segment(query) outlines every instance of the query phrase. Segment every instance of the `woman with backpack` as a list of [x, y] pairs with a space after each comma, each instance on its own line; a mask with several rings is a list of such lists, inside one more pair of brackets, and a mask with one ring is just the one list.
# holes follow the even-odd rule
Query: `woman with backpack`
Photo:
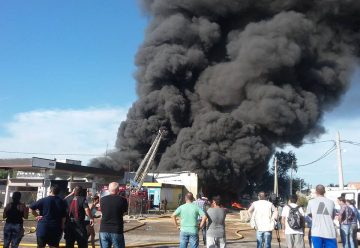
[[25, 204], [20, 202], [21, 196], [21, 192], [14, 192], [12, 196], [12, 202], [8, 204], [5, 208], [3, 213], [3, 217], [6, 221], [4, 228], [4, 248], [10, 247], [10, 243], [12, 248], [17, 248], [24, 234], [23, 219], [28, 219], [28, 215], [29, 211]]
[[288, 205], [284, 206], [282, 213], [282, 224], [285, 229], [283, 229], [286, 238], [287, 248], [305, 248], [304, 239], [304, 212], [302, 208], [296, 204], [297, 202], [297, 195], [291, 195]]

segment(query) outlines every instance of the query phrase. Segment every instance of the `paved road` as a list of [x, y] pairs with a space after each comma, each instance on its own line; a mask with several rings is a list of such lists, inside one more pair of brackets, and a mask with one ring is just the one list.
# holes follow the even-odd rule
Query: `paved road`
[[[135, 220], [129, 220], [125, 222], [125, 230], [132, 230], [125, 233], [126, 244], [135, 247], [140, 244], [162, 242], [178, 242], [179, 238], [178, 237], [179, 234], [168, 216], [160, 218], [154, 216], [151, 218], [144, 219], [139, 221]], [[237, 215], [230, 215], [226, 223], [228, 246], [229, 248], [242, 247], [256, 247], [255, 235], [255, 231], [250, 228], [247, 224], [242, 224], [235, 219], [239, 216]], [[22, 243], [35, 244], [36, 242], [36, 237], [34, 233], [29, 233], [24, 236]], [[25, 221], [26, 231], [32, 226], [36, 225], [35, 221]], [[272, 241], [272, 247], [279, 247], [275, 234]], [[161, 246], [147, 246], [150, 247], [164, 247], [172, 248], [179, 247], [176, 245], [163, 245]], [[281, 236], [281, 247], [286, 247], [284, 236]], [[238, 230], [243, 237], [241, 240], [235, 233]], [[95, 227], [97, 231], [99, 227], [99, 223], [98, 222]], [[2, 240], [3, 233], [0, 232], [0, 239]], [[3, 228], [3, 222], [0, 226], [0, 230]], [[200, 247], [204, 247], [201, 243]], [[98, 246], [99, 242], [97, 242]]]

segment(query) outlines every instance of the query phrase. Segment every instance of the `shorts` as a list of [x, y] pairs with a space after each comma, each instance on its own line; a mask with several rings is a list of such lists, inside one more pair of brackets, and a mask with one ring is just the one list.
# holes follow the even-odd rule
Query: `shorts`
[[336, 238], [334, 239], [323, 238], [314, 236], [311, 237], [313, 248], [324, 248], [322, 247], [329, 248], [337, 248], [337, 242]]
[[285, 234], [287, 247], [303, 248], [305, 247], [304, 240], [304, 234]]
[[46, 247], [46, 245], [57, 247], [58, 247], [62, 236], [62, 233], [51, 233], [53, 234], [48, 234], [44, 236], [37, 236], [37, 243], [38, 247]]

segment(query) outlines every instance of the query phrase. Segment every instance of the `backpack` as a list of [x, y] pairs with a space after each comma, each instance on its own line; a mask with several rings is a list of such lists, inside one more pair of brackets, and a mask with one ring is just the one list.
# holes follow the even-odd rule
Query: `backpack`
[[294, 230], [302, 229], [304, 226], [303, 220], [303, 216], [301, 215], [299, 210], [300, 206], [294, 207], [294, 208], [289, 205], [287, 206], [290, 208], [289, 213], [287, 220], [288, 224], [291, 229], [296, 229]]
[[70, 203], [68, 216], [69, 218], [70, 219], [74, 219], [72, 220], [78, 221], [79, 219], [79, 212], [78, 201], [77, 197], [74, 197]]

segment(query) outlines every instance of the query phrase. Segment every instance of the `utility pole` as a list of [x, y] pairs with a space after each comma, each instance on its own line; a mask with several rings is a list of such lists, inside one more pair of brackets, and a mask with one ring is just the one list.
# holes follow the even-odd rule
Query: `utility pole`
[[278, 198], [278, 174], [277, 170], [278, 162], [276, 156], [274, 159], [274, 193]]
[[340, 142], [340, 134], [338, 130], [336, 140], [337, 156], [338, 168], [338, 172], [339, 188], [342, 189], [344, 188], [344, 180], [343, 175], [342, 162], [342, 158]]

